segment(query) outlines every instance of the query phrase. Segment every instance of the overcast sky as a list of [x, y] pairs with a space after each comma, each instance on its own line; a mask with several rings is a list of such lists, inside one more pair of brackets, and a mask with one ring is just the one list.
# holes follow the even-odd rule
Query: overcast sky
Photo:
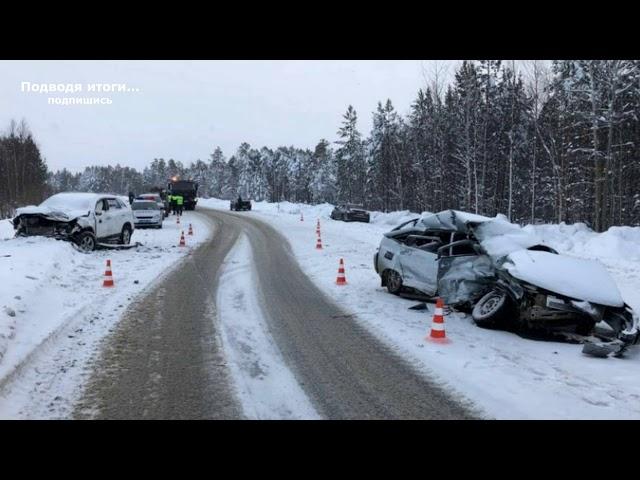
[[[0, 129], [6, 130], [11, 119], [26, 119], [51, 170], [66, 168], [77, 171], [94, 164], [119, 164], [142, 168], [157, 157], [173, 158], [186, 164], [197, 159], [207, 160], [216, 146], [220, 146], [228, 158], [244, 140], [254, 147], [288, 145], [313, 148], [321, 137], [333, 142], [347, 106], [352, 103], [358, 114], [360, 131], [366, 135], [371, 127], [371, 116], [378, 102], [390, 98], [397, 110], [406, 115], [418, 89], [425, 85], [425, 77], [435, 66], [429, 61], [262, 61], [0, 61]], [[84, 91], [74, 94], [22, 92], [20, 82], [43, 83], [81, 83]], [[111, 97], [112, 105], [48, 105], [48, 97]], [[140, 91], [103, 94], [85, 91], [88, 83], [122, 83]], [[449, 74], [453, 73], [457, 61], [438, 62], [449, 66]]]

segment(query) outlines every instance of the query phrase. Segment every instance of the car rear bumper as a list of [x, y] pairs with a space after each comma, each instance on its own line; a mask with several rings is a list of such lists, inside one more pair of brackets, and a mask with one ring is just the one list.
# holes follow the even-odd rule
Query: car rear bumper
[[142, 219], [136, 219], [134, 222], [134, 227], [136, 228], [153, 227], [162, 225], [162, 220], [158, 221], [150, 221]]

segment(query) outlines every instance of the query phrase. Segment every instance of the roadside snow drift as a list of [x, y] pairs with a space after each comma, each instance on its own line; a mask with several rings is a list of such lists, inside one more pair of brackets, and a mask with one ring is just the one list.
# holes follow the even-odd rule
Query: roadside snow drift
[[[242, 214], [260, 218], [277, 228], [290, 242], [294, 253], [304, 271], [329, 295], [353, 314], [355, 319], [403, 356], [418, 370], [439, 381], [453, 392], [472, 401], [490, 417], [506, 419], [611, 419], [640, 418], [640, 346], [631, 347], [625, 358], [600, 359], [581, 355], [582, 345], [530, 340], [508, 332], [480, 329], [467, 314], [450, 314], [445, 317], [446, 335], [452, 342], [442, 346], [425, 340], [431, 326], [433, 306], [427, 311], [408, 310], [417, 302], [393, 296], [380, 286], [380, 280], [373, 267], [373, 258], [383, 233], [403, 222], [421, 216], [410, 212], [372, 213], [370, 224], [341, 222], [328, 219], [333, 206], [327, 204], [312, 206], [284, 202], [277, 204], [253, 202], [253, 211]], [[599, 235], [582, 225], [562, 225], [525, 226], [524, 231], [538, 237], [561, 253], [580, 258], [599, 259], [615, 280], [625, 302], [640, 312], [640, 228], [617, 227]], [[229, 210], [229, 202], [215, 199], [200, 199], [199, 206]], [[345, 261], [347, 286], [339, 286], [335, 283], [340, 257]], [[316, 220], [321, 222], [322, 251], [316, 249]]]

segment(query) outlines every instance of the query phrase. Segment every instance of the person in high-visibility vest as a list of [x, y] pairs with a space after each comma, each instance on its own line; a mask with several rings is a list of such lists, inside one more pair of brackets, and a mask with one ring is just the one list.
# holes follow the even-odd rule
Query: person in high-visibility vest
[[175, 195], [169, 195], [168, 198], [170, 203], [171, 209], [172, 214], [176, 215], [178, 210], [177, 203], [177, 196]]
[[177, 199], [176, 200], [178, 215], [182, 215], [183, 210], [183, 206], [184, 200], [182, 195], [178, 195], [173, 197]]

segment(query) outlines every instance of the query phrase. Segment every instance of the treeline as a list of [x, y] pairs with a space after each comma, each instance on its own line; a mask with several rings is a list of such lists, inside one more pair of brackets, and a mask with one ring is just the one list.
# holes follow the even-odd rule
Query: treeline
[[18, 124], [12, 120], [7, 133], [0, 135], [0, 219], [12, 216], [16, 208], [28, 204], [39, 203], [48, 192], [47, 177], [48, 173], [45, 161], [41, 157], [39, 150], [25, 121]]
[[390, 101], [379, 103], [373, 114], [373, 130], [364, 135], [359, 131], [357, 112], [349, 105], [333, 143], [322, 139], [313, 150], [292, 147], [254, 148], [245, 143], [228, 159], [218, 147], [208, 158], [185, 165], [172, 159], [156, 159], [141, 172], [125, 167], [90, 167], [78, 175], [63, 170], [50, 175], [53, 190], [85, 190], [124, 193], [164, 185], [173, 174], [199, 181], [201, 195], [230, 199], [238, 194], [257, 200], [306, 202], [343, 201], [362, 204], [369, 209], [427, 211], [455, 208], [487, 215], [506, 213], [514, 222], [585, 222], [599, 231], [614, 225], [640, 225], [640, 60], [572, 60], [519, 62], [488, 60], [461, 63], [451, 82], [445, 82], [442, 70], [435, 69], [417, 94], [406, 117], [398, 113]]

